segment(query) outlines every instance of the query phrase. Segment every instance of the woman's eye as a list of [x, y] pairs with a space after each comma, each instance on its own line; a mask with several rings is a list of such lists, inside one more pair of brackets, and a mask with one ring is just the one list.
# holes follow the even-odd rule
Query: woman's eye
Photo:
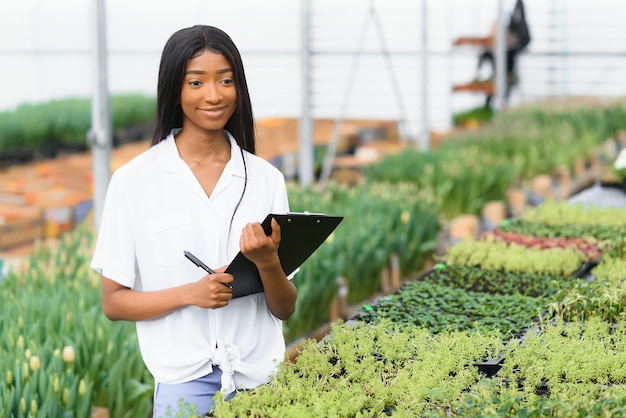
[[234, 82], [234, 80], [230, 78], [229, 78], [222, 80], [222, 83], [228, 85], [233, 84]]
[[189, 85], [194, 86], [200, 86], [201, 84], [202, 83], [198, 80], [193, 80], [189, 82]]

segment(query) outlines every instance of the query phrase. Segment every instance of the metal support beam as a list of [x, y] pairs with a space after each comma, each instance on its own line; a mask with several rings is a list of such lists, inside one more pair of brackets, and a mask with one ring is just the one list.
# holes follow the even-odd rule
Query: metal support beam
[[108, 82], [107, 50], [106, 41], [105, 0], [92, 0], [93, 43], [92, 66], [92, 74], [93, 84], [91, 116], [92, 120], [91, 130], [87, 133], [87, 138], [92, 150], [94, 193], [93, 199], [94, 207], [94, 227], [98, 232], [107, 189], [111, 175], [110, 166], [112, 143], [112, 129], [109, 99]]
[[419, 149], [422, 151], [428, 151], [430, 147], [430, 133], [428, 109], [428, 74], [428, 40], [427, 36], [428, 32], [427, 5], [427, 0], [422, 0], [422, 14], [421, 25], [422, 29], [421, 44], [422, 55], [421, 58], [421, 65], [422, 75], [421, 80], [422, 84], [421, 107], [421, 134], [419, 140]]
[[312, 184], [314, 175], [313, 160], [313, 125], [310, 100], [312, 96], [311, 79], [310, 71], [311, 73], [310, 20], [310, 0], [301, 0], [301, 73], [302, 77], [301, 90], [301, 112], [299, 124], [299, 162], [298, 166], [299, 180], [301, 184], [306, 186]]
[[506, 104], [506, 82], [507, 84], [506, 76], [506, 24], [507, 26], [506, 17], [507, 15], [504, 9], [504, 0], [498, 0], [498, 12], [496, 24], [496, 30], [495, 49], [494, 54], [496, 74], [495, 75], [495, 106], [496, 110], [500, 110], [504, 108]]

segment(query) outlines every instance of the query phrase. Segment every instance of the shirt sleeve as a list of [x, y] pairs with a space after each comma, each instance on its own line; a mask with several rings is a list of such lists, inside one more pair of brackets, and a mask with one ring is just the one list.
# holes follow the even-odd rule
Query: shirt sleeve
[[289, 205], [286, 184], [284, 177], [280, 172], [276, 180], [275, 189], [274, 200], [272, 204], [272, 213], [285, 213], [289, 212]]
[[106, 277], [115, 281], [124, 286], [131, 288], [135, 285], [135, 249], [130, 207], [125, 195], [123, 185], [118, 170], [113, 175], [108, 188], [98, 231], [96, 245], [91, 264], [92, 269]]

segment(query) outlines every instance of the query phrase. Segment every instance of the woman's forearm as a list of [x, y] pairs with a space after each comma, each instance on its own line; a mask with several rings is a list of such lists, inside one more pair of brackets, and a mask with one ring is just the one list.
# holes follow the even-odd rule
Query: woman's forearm
[[279, 263], [269, 266], [264, 266], [258, 267], [264, 287], [265, 297], [268, 304], [269, 308], [273, 315], [282, 320], [287, 320], [295, 311], [297, 295], [297, 290], [292, 281], [287, 278]]
[[103, 277], [102, 286], [102, 304], [105, 315], [111, 320], [143, 321], [157, 318], [165, 315], [175, 310], [190, 304], [186, 299], [186, 291], [184, 286], [181, 286], [158, 291], [144, 292], [134, 290], [124, 287], [109, 279]]

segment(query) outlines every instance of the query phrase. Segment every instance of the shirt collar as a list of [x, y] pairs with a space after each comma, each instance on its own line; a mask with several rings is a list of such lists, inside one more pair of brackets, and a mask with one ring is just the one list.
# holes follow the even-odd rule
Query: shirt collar
[[[180, 127], [172, 130], [165, 140], [161, 141], [157, 146], [159, 147], [158, 154], [159, 165], [164, 171], [175, 172], [187, 169], [187, 166], [180, 156], [176, 146], [175, 137], [181, 130]], [[245, 177], [245, 172], [241, 150], [231, 132], [225, 131], [231, 146], [231, 156], [229, 161], [226, 166], [222, 175], [229, 174], [243, 178]], [[247, 154], [244, 151], [243, 155]]]
[[231, 146], [231, 156], [230, 160], [227, 164], [227, 167], [232, 166], [230, 167], [232, 175], [244, 178], [246, 174], [243, 159], [247, 152], [242, 150], [237, 143], [235, 139], [231, 133], [225, 130], [226, 135], [230, 142]]

